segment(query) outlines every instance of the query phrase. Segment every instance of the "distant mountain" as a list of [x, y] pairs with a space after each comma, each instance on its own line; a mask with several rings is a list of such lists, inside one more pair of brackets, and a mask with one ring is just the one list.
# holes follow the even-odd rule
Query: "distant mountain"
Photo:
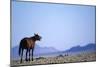
[[73, 47], [68, 50], [64, 51], [67, 52], [75, 52], [88, 51], [96, 51], [96, 45], [92, 43], [89, 43], [91, 44], [87, 44], [86, 46], [77, 46]]
[[[52, 47], [41, 47], [38, 45], [35, 46], [34, 52], [34, 56], [48, 55], [59, 55], [68, 53], [72, 52], [70, 53], [83, 52], [81, 51], [89, 52], [96, 51], [96, 45], [92, 43], [89, 43], [91, 44], [87, 44], [86, 46], [77, 46], [73, 47], [68, 50], [63, 51], [59, 51]], [[18, 58], [19, 56], [18, 57], [18, 52], [19, 46], [17, 46], [12, 48], [11, 49], [11, 57], [14, 58]], [[25, 52], [24, 51], [24, 53], [25, 53]], [[24, 56], [25, 56], [25, 55], [24, 54]]]
[[36, 47], [35, 45], [34, 54], [37, 55], [42, 55], [50, 53], [58, 52], [58, 50], [52, 47], [40, 47], [38, 44]]
[[[41, 47], [38, 45], [36, 45], [34, 51], [34, 56], [37, 56], [46, 55], [46, 54], [58, 52], [59, 51], [52, 47]], [[19, 46], [14, 46], [16, 47], [11, 48], [11, 57], [14, 58], [18, 58], [20, 56], [18, 54]], [[24, 53], [26, 53], [25, 51]]]

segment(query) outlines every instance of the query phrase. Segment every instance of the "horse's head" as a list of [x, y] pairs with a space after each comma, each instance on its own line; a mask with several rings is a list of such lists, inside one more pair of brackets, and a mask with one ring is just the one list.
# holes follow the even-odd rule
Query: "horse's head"
[[36, 39], [34, 40], [39, 40], [40, 41], [42, 37], [39, 35], [34, 33], [34, 36], [32, 38]]

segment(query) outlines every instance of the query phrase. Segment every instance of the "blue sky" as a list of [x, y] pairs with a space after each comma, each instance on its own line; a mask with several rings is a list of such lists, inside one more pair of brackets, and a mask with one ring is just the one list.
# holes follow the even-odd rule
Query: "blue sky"
[[72, 5], [54, 4], [43, 3], [25, 2], [17, 2], [13, 1], [12, 4], [12, 47], [19, 45], [20, 40], [25, 37], [30, 37], [34, 35], [34, 33], [37, 33], [42, 36], [42, 40], [37, 42], [36, 42], [39, 46], [44, 47], [53, 47], [59, 50], [65, 50], [78, 45], [83, 46], [89, 43], [95, 43], [95, 6], [88, 6]]

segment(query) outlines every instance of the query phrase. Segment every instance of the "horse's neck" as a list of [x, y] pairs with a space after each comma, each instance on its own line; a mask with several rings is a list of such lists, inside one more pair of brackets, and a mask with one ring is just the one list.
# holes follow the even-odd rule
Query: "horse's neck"
[[36, 39], [35, 38], [31, 38], [33, 42], [36, 42]]

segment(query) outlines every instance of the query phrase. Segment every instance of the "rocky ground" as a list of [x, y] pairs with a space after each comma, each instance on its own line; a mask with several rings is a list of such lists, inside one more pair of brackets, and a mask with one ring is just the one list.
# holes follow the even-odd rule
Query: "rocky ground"
[[55, 64], [64, 63], [68, 63], [81, 62], [95, 61], [96, 61], [96, 53], [95, 52], [92, 52], [88, 53], [83, 53], [75, 55], [69, 56], [64, 55], [66, 56], [64, 56], [60, 55], [55, 57], [44, 57], [34, 58], [34, 61], [30, 61], [30, 62], [23, 61], [23, 63], [21, 63], [21, 65], [19, 60], [11, 60], [11, 66], [15, 66], [26, 65], [35, 65], [48, 64]]

